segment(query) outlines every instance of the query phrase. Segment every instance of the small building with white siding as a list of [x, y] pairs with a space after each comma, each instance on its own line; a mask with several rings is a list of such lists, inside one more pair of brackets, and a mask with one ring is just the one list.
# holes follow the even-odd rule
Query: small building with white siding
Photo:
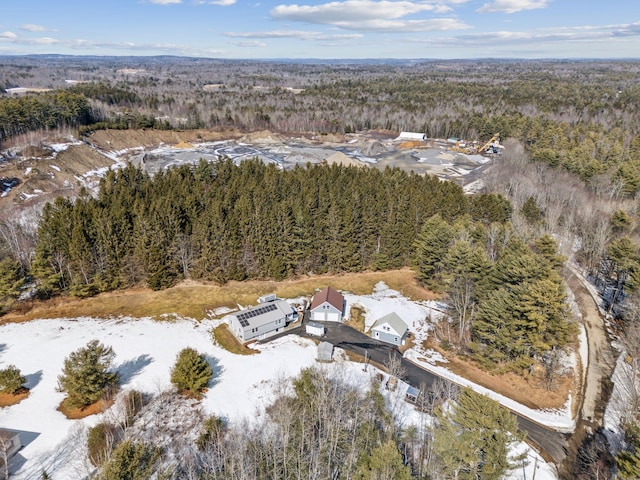
[[246, 342], [250, 340], [266, 338], [283, 330], [287, 324], [294, 320], [297, 314], [293, 308], [286, 302], [282, 300], [277, 300], [258, 305], [229, 315], [225, 317], [230, 329], [241, 342]]
[[390, 313], [377, 320], [370, 329], [370, 337], [395, 345], [402, 345], [404, 344], [409, 330], [407, 324], [395, 313]]
[[323, 336], [325, 333], [325, 328], [323, 325], [313, 322], [307, 322], [305, 326], [305, 330], [307, 334], [317, 336]]
[[329, 286], [314, 295], [310, 307], [310, 321], [326, 321], [341, 322], [344, 316], [345, 304], [345, 300], [343, 295], [331, 287]]

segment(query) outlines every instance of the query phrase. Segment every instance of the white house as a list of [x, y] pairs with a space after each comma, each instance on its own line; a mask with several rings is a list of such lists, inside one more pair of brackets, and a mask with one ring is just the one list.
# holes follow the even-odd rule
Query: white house
[[345, 303], [344, 296], [331, 287], [329, 286], [314, 295], [310, 307], [310, 321], [328, 321], [341, 322], [344, 315]]
[[280, 332], [289, 322], [293, 321], [296, 315], [295, 310], [286, 302], [282, 300], [277, 300], [252, 307], [229, 315], [225, 317], [230, 329], [241, 342], [246, 342], [255, 338], [262, 339]]
[[407, 324], [395, 313], [391, 313], [382, 317], [375, 322], [371, 328], [370, 335], [372, 338], [396, 345], [403, 345], [409, 330]]

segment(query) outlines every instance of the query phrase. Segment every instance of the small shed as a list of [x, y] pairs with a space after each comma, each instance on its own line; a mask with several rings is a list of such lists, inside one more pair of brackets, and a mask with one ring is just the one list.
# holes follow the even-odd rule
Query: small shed
[[4, 463], [5, 459], [8, 460], [12, 458], [22, 447], [19, 432], [0, 428], [0, 480], [6, 478], [4, 475], [7, 467]]
[[322, 325], [318, 323], [312, 322], [308, 322], [305, 327], [306, 334], [318, 336], [323, 336], [325, 333], [325, 327]]
[[276, 294], [270, 293], [272, 294], [267, 294], [259, 297], [258, 299], [258, 303], [261, 304], [271, 302], [273, 302], [277, 300], [277, 298]]
[[410, 386], [409, 386], [405, 395], [405, 399], [410, 403], [414, 404], [416, 403], [419, 396], [420, 392], [417, 388]]
[[319, 361], [328, 362], [332, 361], [333, 348], [334, 348], [333, 344], [323, 341], [318, 344], [317, 360]]

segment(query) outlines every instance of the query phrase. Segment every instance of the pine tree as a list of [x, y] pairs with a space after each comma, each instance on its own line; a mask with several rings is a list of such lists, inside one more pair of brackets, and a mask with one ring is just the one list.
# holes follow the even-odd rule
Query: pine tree
[[626, 448], [618, 453], [616, 457], [616, 462], [618, 469], [618, 476], [624, 480], [630, 480], [640, 478], [640, 425], [634, 422], [625, 425], [625, 436]]
[[115, 355], [111, 347], [106, 347], [97, 340], [92, 340], [87, 346], [73, 352], [64, 360], [63, 374], [58, 377], [58, 390], [67, 393], [67, 403], [72, 407], [85, 407], [99, 400], [117, 386], [119, 377], [117, 372], [109, 372]]
[[17, 393], [23, 386], [26, 382], [26, 378], [21, 373], [17, 367], [13, 365], [8, 366], [0, 371], [0, 392], [6, 393], [12, 395]]
[[396, 445], [392, 440], [388, 441], [373, 449], [370, 454], [366, 455], [362, 460], [355, 478], [359, 480], [410, 480], [412, 477], [409, 467], [404, 465], [402, 456]]
[[203, 354], [199, 354], [196, 350], [187, 347], [180, 351], [171, 372], [171, 383], [181, 392], [185, 392], [195, 397], [200, 397], [202, 393], [206, 388], [213, 375], [212, 370]]
[[440, 273], [442, 269], [441, 263], [454, 237], [454, 231], [453, 227], [443, 220], [438, 213], [427, 220], [424, 224], [416, 242], [416, 267], [418, 279], [424, 283], [432, 287], [438, 286], [440, 282]]
[[21, 269], [20, 264], [9, 257], [8, 257], [0, 261], [0, 314], [2, 313], [7, 305], [18, 297], [25, 282], [24, 274]]
[[144, 443], [140, 443], [126, 440], [115, 448], [109, 460], [104, 466], [102, 470], [97, 477], [98, 480], [147, 480], [153, 477], [161, 457], [162, 450], [158, 447], [152, 446]]
[[486, 480], [498, 480], [511, 469], [515, 467], [514, 460], [508, 457], [511, 446], [522, 440], [522, 434], [518, 432], [517, 420], [515, 416], [496, 402], [485, 396], [477, 394], [468, 389], [463, 389], [455, 404], [448, 409], [440, 411], [437, 416], [438, 424], [434, 433], [434, 448], [448, 478], [455, 478], [461, 480], [475, 480], [479, 478]]

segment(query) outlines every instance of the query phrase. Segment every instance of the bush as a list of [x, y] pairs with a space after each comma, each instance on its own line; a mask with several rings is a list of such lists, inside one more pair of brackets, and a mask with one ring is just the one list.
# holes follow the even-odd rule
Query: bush
[[88, 453], [88, 457], [92, 465], [96, 467], [100, 466], [106, 461], [114, 447], [116, 427], [108, 423], [102, 422], [89, 429], [87, 443]]
[[171, 371], [171, 383], [181, 392], [188, 393], [196, 397], [200, 397], [200, 395], [206, 388], [213, 375], [212, 371], [204, 356], [200, 354], [195, 350], [191, 348], [183, 348], [178, 355], [174, 366]]
[[161, 455], [161, 448], [142, 443], [138, 443], [128, 440], [123, 442], [115, 448], [109, 460], [104, 466], [103, 470], [97, 478], [99, 480], [147, 480], [152, 477], [155, 471]]
[[64, 361], [63, 374], [58, 377], [58, 390], [67, 393], [67, 402], [70, 407], [85, 407], [99, 400], [106, 394], [110, 394], [112, 389], [117, 385], [119, 378], [117, 372], [108, 372], [115, 356], [111, 347], [106, 347], [97, 340], [93, 340], [85, 347], [71, 353]]
[[26, 378], [22, 376], [20, 370], [13, 365], [11, 365], [6, 368], [0, 371], [0, 392], [7, 393], [12, 395], [17, 393], [23, 386], [26, 382]]

